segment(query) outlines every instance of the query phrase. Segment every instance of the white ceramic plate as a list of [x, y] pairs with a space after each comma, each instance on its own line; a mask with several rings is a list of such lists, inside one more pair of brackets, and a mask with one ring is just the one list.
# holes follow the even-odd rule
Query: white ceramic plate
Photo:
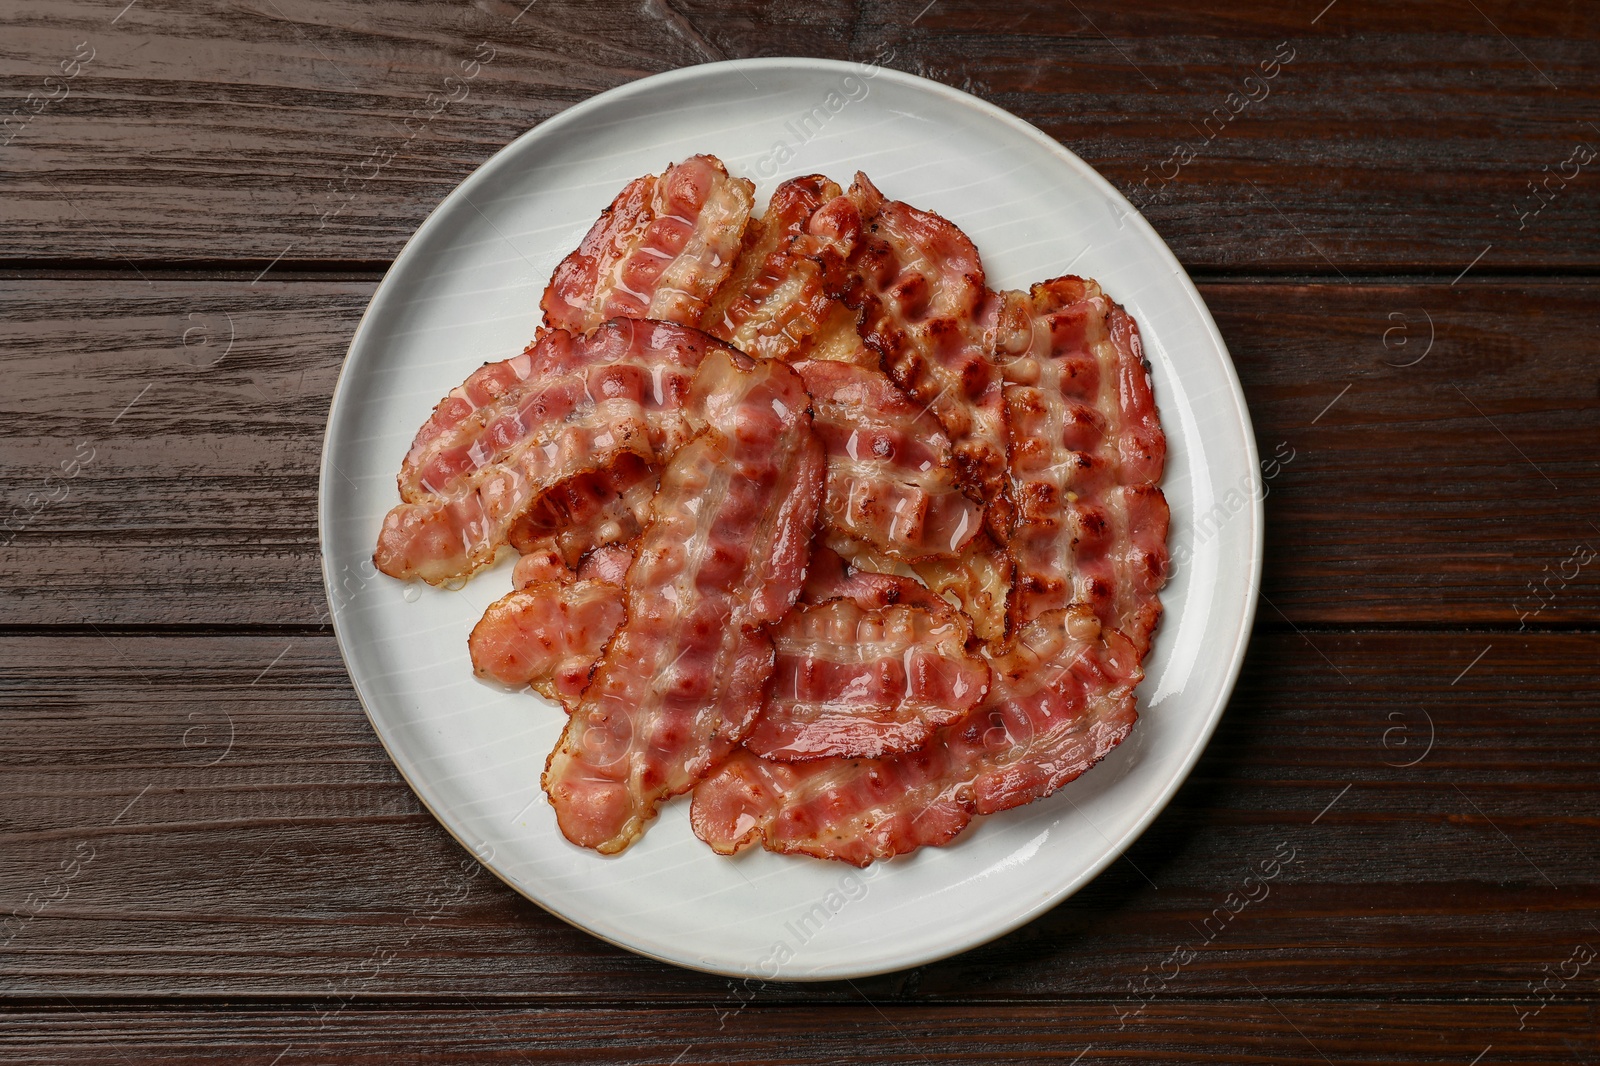
[[[1153, 820], [1186, 776], [1213, 730], [1239, 670], [1254, 612], [1263, 538], [1257, 457], [1248, 414], [1228, 353], [1200, 296], [1170, 251], [1124, 198], [1078, 157], [1018, 118], [958, 90], [890, 70], [812, 59], [767, 59], [705, 65], [642, 79], [577, 105], [519, 138], [468, 177], [420, 227], [380, 285], [353, 339], [332, 405], [320, 476], [321, 546], [338, 644], [376, 733], [411, 786], [444, 826], [508, 884], [557, 915], [605, 940], [678, 965], [735, 976], [801, 981], [855, 977], [918, 965], [989, 941], [1047, 910], [1097, 875]], [[1140, 690], [1141, 718], [1128, 742], [1056, 796], [978, 823], [954, 844], [858, 871], [841, 864], [758, 852], [721, 859], [691, 834], [686, 797], [670, 802], [642, 841], [613, 859], [571, 846], [560, 835], [537, 781], [564, 717], [534, 696], [508, 694], [474, 680], [465, 637], [486, 606], [510, 589], [508, 560], [455, 591], [408, 586], [375, 573], [369, 561], [383, 515], [397, 501], [394, 476], [413, 435], [439, 399], [481, 363], [515, 355], [533, 335], [547, 276], [626, 181], [702, 151], [758, 182], [758, 203], [784, 178], [820, 171], [845, 184], [860, 167], [889, 195], [950, 217], [977, 243], [994, 288], [1017, 287], [1069, 272], [1093, 277], [1139, 321], [1170, 449], [1164, 488], [1171, 506], [1175, 575], [1162, 596], [1167, 611]]]

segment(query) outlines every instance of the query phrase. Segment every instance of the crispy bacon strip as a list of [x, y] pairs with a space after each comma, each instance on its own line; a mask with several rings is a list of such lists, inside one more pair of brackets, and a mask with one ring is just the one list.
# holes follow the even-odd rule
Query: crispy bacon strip
[[655, 319], [697, 325], [710, 299], [735, 266], [753, 205], [754, 185], [747, 179], [731, 177], [716, 157], [696, 155], [668, 168], [662, 175], [637, 178], [622, 191], [591, 228], [579, 247], [558, 265], [541, 301], [546, 326], [581, 334], [610, 319], [619, 317]]
[[596, 580], [612, 584], [620, 588], [625, 586], [626, 575], [632, 564], [635, 552], [632, 546], [613, 545], [597, 549], [585, 557], [576, 573], [579, 580]]
[[526, 685], [571, 710], [587, 685], [593, 666], [624, 616], [622, 588], [607, 581], [593, 580], [537, 581], [513, 592], [491, 605], [469, 635], [469, 649], [477, 676], [517, 687]]
[[516, 563], [512, 576], [514, 589], [521, 589], [543, 582], [567, 583], [574, 579], [574, 575], [551, 539], [526, 551]]
[[[931, 410], [953, 441], [955, 459], [967, 484], [988, 504], [991, 529], [1003, 540], [1009, 526], [1009, 505], [1006, 499], [1006, 429], [1001, 376], [990, 358], [991, 338], [1001, 306], [988, 290], [977, 250], [956, 226], [937, 215], [885, 198], [864, 174], [858, 173], [846, 198], [859, 213], [861, 227], [850, 256], [850, 275], [844, 299], [861, 310], [860, 335], [881, 357], [883, 367], [893, 382]], [[828, 219], [844, 210], [837, 202], [826, 209]], [[847, 233], [849, 222], [837, 227]]]
[[751, 235], [733, 275], [717, 295], [703, 322], [708, 331], [751, 353], [792, 361], [802, 358], [842, 361], [876, 369], [881, 358], [864, 344], [857, 328], [859, 313], [839, 297], [849, 287], [849, 259], [860, 235], [860, 211], [835, 183], [819, 175], [791, 179], [775, 191], [766, 214], [751, 226]]
[[570, 373], [589, 362], [587, 348], [565, 333], [546, 333], [513, 358], [483, 365], [440, 401], [415, 436], [396, 480], [403, 501], [417, 502], [445, 490], [480, 465], [472, 446], [491, 424], [517, 408], [530, 390], [538, 386], [540, 377]]
[[491, 561], [519, 518], [572, 479], [612, 469], [627, 454], [646, 464], [667, 456], [692, 434], [683, 406], [694, 373], [706, 352], [726, 347], [697, 330], [674, 324], [618, 319], [581, 338], [551, 330], [521, 356], [482, 368], [438, 406], [409, 453], [399, 479], [404, 502], [387, 515], [373, 560], [381, 571], [399, 578], [419, 577], [433, 583], [466, 576]]
[[835, 529], [898, 560], [958, 555], [982, 529], [982, 508], [962, 493], [946, 436], [924, 408], [912, 402], [877, 371], [840, 362], [809, 360], [795, 364], [814, 402], [814, 425], [828, 452], [828, 478], [824, 517]]
[[844, 558], [824, 543], [824, 538], [819, 535], [813, 539], [805, 583], [802, 587], [800, 602], [813, 604], [820, 603], [849, 593], [841, 591], [850, 579], [851, 572]]
[[678, 451], [664, 469], [652, 515], [627, 578], [626, 619], [608, 646], [546, 767], [543, 781], [562, 831], [571, 842], [607, 853], [622, 851], [641, 835], [661, 800], [686, 791], [730, 753], [752, 726], [773, 668], [773, 646], [763, 627], [781, 618], [798, 598], [823, 489], [824, 456], [811, 428], [807, 397], [798, 376], [786, 366], [721, 352], [708, 356], [695, 382], [693, 413], [704, 432]]
[[574, 477], [551, 490], [509, 527], [508, 542], [523, 555], [537, 547], [552, 544], [568, 566], [575, 566], [590, 551], [604, 546], [629, 542], [638, 536], [647, 520], [657, 481], [656, 467], [630, 453], [620, 456], [607, 468]]
[[834, 305], [813, 334], [803, 354], [809, 359], [849, 363], [880, 372], [881, 359], [878, 353], [867, 346], [860, 337], [857, 326], [859, 312], [852, 310], [843, 301]]
[[777, 762], [739, 751], [696, 788], [691, 818], [696, 833], [720, 854], [732, 854], [759, 842], [770, 850], [840, 860], [861, 866], [926, 846], [946, 844], [964, 830], [974, 816], [1016, 807], [1053, 792], [1094, 764], [1126, 736], [1136, 717], [1133, 691], [1141, 676], [1135, 649], [1114, 631], [1096, 632], [1099, 623], [1085, 607], [1047, 613], [1026, 626], [1009, 653], [990, 660], [993, 678], [988, 696], [977, 710], [943, 730], [921, 751], [891, 759], [823, 759], [800, 763]]
[[807, 253], [811, 250], [803, 240], [809, 220], [818, 208], [841, 194], [838, 185], [819, 174], [787, 180], [774, 191], [765, 214], [750, 224], [742, 254], [728, 279], [718, 291], [701, 322], [706, 331], [755, 356], [782, 359], [793, 358], [840, 305], [826, 291], [822, 265]]
[[797, 238], [795, 251], [821, 266], [824, 289], [833, 300], [826, 315], [822, 317], [804, 352], [807, 358], [851, 363], [876, 370], [881, 367], [882, 357], [863, 341], [859, 327], [861, 313], [858, 306], [854, 307], [842, 297], [855, 289], [849, 262], [861, 238], [861, 212], [849, 195], [841, 195], [819, 208], [808, 221], [805, 234]]
[[986, 530], [976, 537], [957, 558], [925, 558], [907, 565], [873, 547], [854, 540], [830, 527], [821, 532], [821, 544], [839, 555], [859, 576], [871, 572], [914, 584], [961, 609], [972, 622], [977, 637], [998, 651], [1003, 649], [1011, 629], [1007, 607], [1014, 567], [1007, 552], [997, 546]]
[[1048, 611], [1081, 602], [1091, 606], [1105, 625], [1123, 632], [1143, 656], [1161, 611], [1156, 594], [1166, 577], [1168, 510], [1159, 482], [1166, 448], [1135, 323], [1090, 280], [1064, 276], [1035, 286], [1029, 294], [1006, 294], [1024, 310], [1022, 341], [1001, 352], [1010, 425], [1012, 494], [1016, 504], [1016, 525], [1008, 548], [1018, 567], [1011, 612], [1019, 624]]
[[978, 638], [997, 649], [1003, 646], [1012, 630], [1009, 620], [1008, 605], [1011, 594], [1014, 568], [1009, 552], [997, 546], [990, 535], [986, 532], [970, 544], [960, 557], [952, 559], [925, 559], [912, 564], [912, 569], [930, 590], [957, 603], [970, 619]]
[[601, 653], [625, 615], [623, 584], [634, 553], [626, 546], [601, 547], [587, 556], [575, 574], [552, 548], [539, 548], [520, 558], [512, 577], [516, 590], [491, 606], [469, 635], [469, 649], [477, 676], [515, 687], [529, 685], [542, 695], [561, 703], [569, 713], [577, 702]]
[[773, 685], [759, 719], [743, 746], [770, 760], [795, 761], [824, 757], [879, 757], [913, 751], [925, 745], [937, 727], [957, 720], [981, 699], [988, 686], [988, 665], [965, 650], [971, 628], [947, 605], [941, 610], [909, 605], [863, 606], [846, 597], [792, 610], [775, 632], [776, 662]]
[[819, 536], [813, 545], [806, 583], [802, 591], [802, 601], [809, 604], [820, 604], [844, 596], [866, 610], [901, 604], [921, 607], [937, 612], [954, 612], [951, 604], [914, 579], [905, 576], [851, 566], [846, 559], [826, 543], [827, 538]]
[[919, 580], [917, 572], [912, 565], [896, 560], [872, 546], [854, 540], [830, 525], [824, 525], [819, 532], [819, 545], [837, 553], [853, 571], [869, 572], [900, 577], [915, 581]]

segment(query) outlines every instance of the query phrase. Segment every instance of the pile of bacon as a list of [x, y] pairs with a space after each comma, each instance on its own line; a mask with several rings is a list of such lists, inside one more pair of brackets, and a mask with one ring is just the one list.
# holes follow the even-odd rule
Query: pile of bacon
[[513, 591], [490, 607], [469, 638], [479, 676], [533, 689], [563, 704], [570, 718], [542, 778], [561, 830], [572, 843], [616, 854], [641, 837], [663, 800], [691, 791], [693, 830], [720, 854], [752, 846], [864, 864], [956, 838], [975, 818], [1052, 794], [1128, 736], [1166, 570], [1167, 506], [1159, 487], [1166, 449], [1135, 322], [1091, 280], [1062, 276], [1021, 292], [990, 291], [974, 244], [947, 219], [886, 198], [860, 173], [848, 191], [817, 175], [778, 187], [763, 217], [753, 217], [754, 185], [702, 155], [629, 183], [554, 274], [543, 299], [544, 329], [520, 356], [481, 367], [439, 404], [407, 454], [374, 560], [385, 574], [438, 584], [467, 578], [509, 545], [519, 552]]

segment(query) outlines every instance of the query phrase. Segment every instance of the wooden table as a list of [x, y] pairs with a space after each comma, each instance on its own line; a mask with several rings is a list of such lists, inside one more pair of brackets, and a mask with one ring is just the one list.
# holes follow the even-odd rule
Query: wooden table
[[[0, 547], [0, 911], [0, 1059], [12, 1063], [613, 1062], [1211, 1062], [1600, 1063], [1600, 638], [1600, 158], [1600, 18], [1592, 5], [1491, 0], [1289, 0], [1281, 4], [874, 2], [213, 0], [10, 0], [0, 12], [0, 84], [11, 115], [0, 154], [4, 547]], [[893, 66], [967, 89], [1039, 124], [1133, 196], [1198, 281], [1237, 362], [1272, 476], [1263, 603], [1244, 674], [1215, 740], [1176, 800], [1134, 847], [1088, 888], [1023, 930], [946, 962], [856, 983], [743, 987], [637, 958], [568, 927], [489, 877], [464, 878], [461, 852], [405, 786], [371, 734], [328, 631], [316, 539], [317, 464], [329, 398], [351, 332], [385, 266], [440, 198], [506, 141], [567, 106], [642, 75], [717, 58], [791, 54], [867, 59], [883, 48]], [[1295, 855], [1268, 895], [1231, 914], [1243, 878], [1262, 858]], [[485, 41], [494, 54], [473, 79], [446, 83]], [[1278, 56], [1267, 96], [1244, 81]]]

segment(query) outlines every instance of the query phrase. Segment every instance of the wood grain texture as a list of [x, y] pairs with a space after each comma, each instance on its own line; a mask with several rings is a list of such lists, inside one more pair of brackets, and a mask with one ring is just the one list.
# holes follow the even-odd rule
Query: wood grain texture
[[[1269, 473], [1265, 619], [1300, 624], [1419, 622], [1508, 626], [1582, 623], [1600, 609], [1600, 374], [1593, 361], [1592, 323], [1600, 312], [1600, 285], [1501, 280], [1460, 284], [1213, 283], [1202, 288], [1237, 362]], [[9, 390], [0, 400], [0, 501], [17, 532], [0, 537], [0, 607], [8, 624], [319, 624], [327, 618], [316, 539], [317, 471], [328, 403], [348, 339], [373, 287], [365, 282], [122, 280], [0, 281], [0, 309], [13, 337], [0, 362]], [[1206, 536], [1219, 526], [1217, 515], [1177, 515]], [[61, 464], [90, 455], [76, 477], [63, 479]], [[478, 359], [462, 357], [462, 377]]]
[[[519, 0], [416, 4], [387, 0], [265, 0], [122, 5], [94, 0], [23, 0], [5, 8], [0, 96], [55, 95], [0, 151], [0, 260], [385, 262], [446, 193], [502, 145], [565, 107], [640, 76], [714, 59], [793, 54], [860, 60], [888, 54], [888, 65], [966, 89], [1013, 111], [1071, 147], [1136, 200], [1187, 266], [1209, 270], [1310, 272], [1330, 276], [1413, 269], [1452, 276], [1482, 255], [1479, 269], [1593, 269], [1600, 239], [1590, 221], [1598, 196], [1592, 166], [1569, 181], [1552, 179], [1580, 144], [1598, 149], [1600, 18], [1580, 0], [1549, 4], [1342, 3], [1149, 5], [1043, 0], [1000, 6], [969, 0], [816, 3], [544, 0], [528, 11]], [[43, 83], [83, 44], [95, 52], [65, 87]], [[1264, 90], [1243, 82], [1279, 53], [1293, 56]], [[462, 63], [493, 54], [464, 84]]]
[[[825, 985], [761, 985], [761, 1002], [849, 1001], [860, 993], [896, 1002], [1055, 1002], [1088, 996], [1134, 1011], [1144, 991], [1155, 1000], [1252, 995], [1251, 983], [1278, 996], [1532, 999], [1528, 990], [1583, 942], [1599, 948], [1600, 857], [1590, 845], [1600, 813], [1600, 699], [1592, 668], [1600, 643], [1595, 634], [1496, 635], [1486, 656], [1483, 637], [1451, 633], [1258, 634], [1229, 713], [1187, 785], [1131, 851], [1086, 889], [1022, 930], [953, 959], [882, 978]], [[329, 637], [151, 634], [137, 632], [0, 637], [0, 913], [50, 901], [6, 946], [0, 998], [249, 997], [559, 1002], [652, 1000], [708, 1003], [727, 995], [729, 982], [637, 958], [565, 925], [480, 871], [422, 808], [371, 734]], [[1242, 880], [1266, 859], [1293, 855], [1265, 895], [1243, 906], [1229, 893], [1260, 894]], [[1181, 945], [1196, 955], [1174, 975], [1161, 964]], [[1569, 991], [1592, 997], [1591, 977]]]
[[584, 1010], [367, 1010], [105, 1011], [86, 1018], [67, 1008], [9, 1013], [0, 1029], [0, 1050], [16, 1065], [119, 1061], [131, 1066], [245, 1061], [297, 1066], [310, 1063], [624, 1063], [663, 1066], [679, 1063], [1029, 1063], [1052, 1061], [1129, 1066], [1153, 1061], [1314, 1066], [1352, 1062], [1466, 1064], [1492, 1047], [1494, 1063], [1585, 1063], [1597, 1051], [1592, 1007], [1570, 1003], [1552, 1005], [1527, 1031], [1506, 1033], [1501, 1014], [1474, 1004], [1358, 1004], [1273, 998], [1164, 1006], [1122, 1030], [1103, 1005], [905, 1008], [858, 1000], [824, 1009], [719, 1006], [694, 1011], [612, 1007]]

